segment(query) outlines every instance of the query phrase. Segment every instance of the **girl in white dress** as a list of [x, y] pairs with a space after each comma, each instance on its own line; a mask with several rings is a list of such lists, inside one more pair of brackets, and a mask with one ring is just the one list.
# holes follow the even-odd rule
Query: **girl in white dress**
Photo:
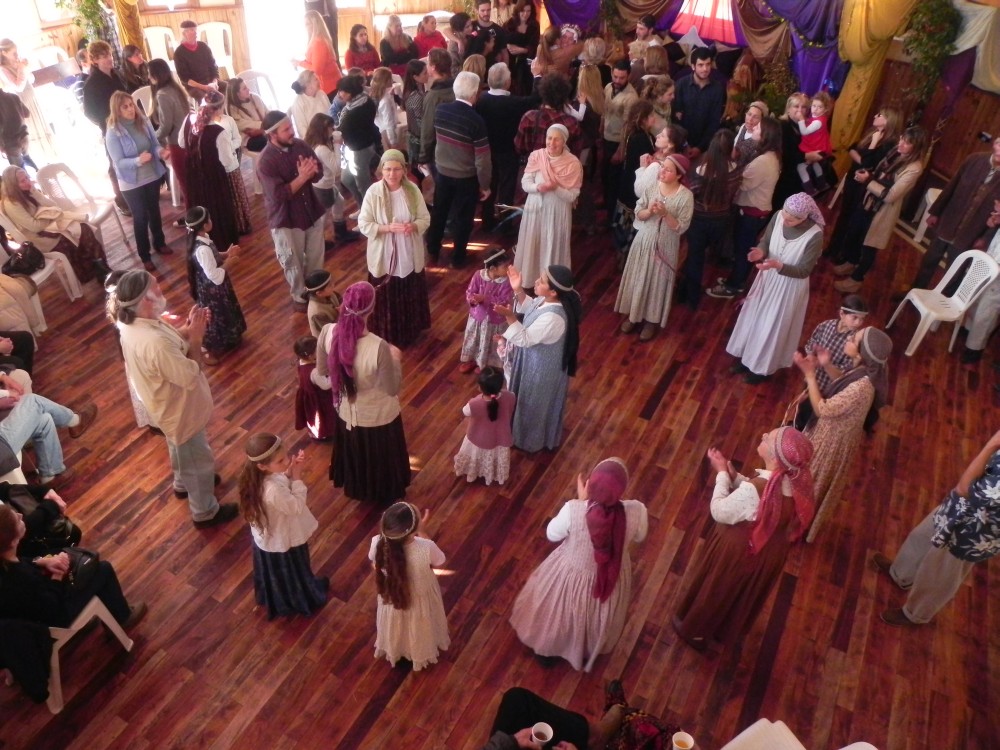
[[32, 145], [37, 147], [37, 149], [28, 149], [38, 155], [38, 149], [48, 159], [54, 158], [56, 151], [52, 141], [53, 135], [48, 120], [42, 111], [33, 89], [34, 76], [27, 68], [27, 61], [20, 58], [16, 44], [11, 39], [1, 39], [0, 44], [0, 90], [17, 95], [29, 112], [29, 116], [26, 120]]
[[631, 596], [631, 570], [629, 543], [644, 541], [647, 531], [647, 510], [640, 501], [621, 499], [628, 481], [628, 470], [620, 458], [609, 458], [598, 463], [586, 480], [580, 475], [577, 483], [578, 499], [567, 501], [546, 529], [547, 539], [562, 543], [532, 574], [515, 601], [510, 621], [520, 640], [540, 656], [565, 658], [577, 670], [590, 671], [599, 655], [612, 651], [622, 633]]
[[381, 534], [372, 538], [369, 557], [374, 566], [378, 597], [375, 659], [385, 657], [393, 667], [401, 658], [411, 661], [415, 672], [437, 662], [439, 652], [448, 649], [450, 641], [441, 591], [432, 567], [444, 565], [445, 555], [433, 541], [416, 535], [421, 522], [426, 522], [427, 514], [421, 517], [417, 508], [408, 502], [397, 502], [383, 513], [381, 521]]
[[791, 366], [792, 358], [800, 340], [809, 298], [809, 277], [822, 252], [824, 219], [815, 201], [805, 193], [797, 193], [786, 200], [781, 211], [776, 212], [767, 227], [759, 247], [752, 248], [747, 256], [759, 272], [747, 296], [727, 346], [727, 352], [740, 360], [730, 369], [733, 374], [743, 373], [745, 381], [752, 384], [761, 382], [779, 369]]

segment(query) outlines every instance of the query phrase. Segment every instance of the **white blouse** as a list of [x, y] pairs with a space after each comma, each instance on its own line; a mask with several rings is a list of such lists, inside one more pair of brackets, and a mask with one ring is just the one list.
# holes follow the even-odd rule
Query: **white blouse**
[[[735, 479], [730, 478], [728, 472], [718, 472], [710, 507], [711, 515], [716, 522], [728, 525], [733, 525], [746, 521], [755, 521], [761, 498], [756, 486], [745, 476], [738, 474]], [[792, 495], [791, 486], [786, 477], [782, 482], [782, 495]], [[757, 477], [768, 480], [773, 472], [759, 468], [756, 472]]]
[[[562, 316], [555, 314], [547, 314], [539, 317], [527, 328], [519, 321], [510, 324], [503, 335], [508, 341], [517, 346], [528, 347], [538, 344], [550, 344], [558, 342], [566, 332], [566, 321]], [[558, 302], [539, 302], [540, 298], [526, 298], [523, 303], [515, 302], [515, 312], [522, 312], [529, 311], [537, 306], [552, 305], [562, 305]]]
[[263, 503], [268, 519], [266, 531], [251, 525], [252, 536], [256, 545], [264, 552], [281, 553], [306, 543], [311, 535], [318, 527], [318, 523], [306, 504], [307, 486], [300, 480], [291, 481], [287, 475], [271, 473], [265, 477], [263, 487]]

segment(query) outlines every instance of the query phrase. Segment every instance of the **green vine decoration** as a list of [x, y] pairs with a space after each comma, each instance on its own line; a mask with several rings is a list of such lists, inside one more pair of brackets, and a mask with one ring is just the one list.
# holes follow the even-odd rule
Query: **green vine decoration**
[[798, 90], [798, 81], [786, 61], [772, 61], [763, 65], [762, 83], [756, 96], [766, 103], [772, 113], [776, 116], [782, 115], [785, 111], [786, 100], [790, 95]]
[[90, 41], [101, 39], [104, 26], [104, 21], [101, 12], [99, 0], [56, 0], [56, 6], [60, 8], [70, 10], [75, 13], [74, 24], [83, 29], [86, 36]]
[[619, 11], [618, 7], [617, 0], [601, 0], [600, 5], [600, 18], [604, 26], [604, 34], [607, 39], [620, 40], [624, 37], [624, 27], [625, 23]]
[[910, 18], [908, 30], [904, 38], [903, 50], [911, 57], [914, 83], [907, 91], [921, 104], [928, 102], [933, 94], [945, 61], [954, 52], [954, 43], [960, 32], [962, 17], [950, 0], [919, 0]]

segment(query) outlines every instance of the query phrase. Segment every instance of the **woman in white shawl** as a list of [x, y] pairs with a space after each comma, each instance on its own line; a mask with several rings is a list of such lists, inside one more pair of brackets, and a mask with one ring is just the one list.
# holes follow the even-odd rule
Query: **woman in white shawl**
[[375, 307], [368, 321], [368, 330], [399, 347], [407, 346], [424, 330], [430, 327], [430, 310], [424, 274], [425, 256], [424, 236], [430, 223], [430, 217], [419, 188], [406, 178], [407, 164], [405, 156], [397, 149], [389, 149], [382, 155], [379, 165], [383, 178], [372, 184], [365, 194], [358, 218], [358, 230], [368, 238], [367, 257], [370, 283], [377, 289]]
[[572, 227], [572, 209], [581, 189], [583, 178], [583, 169], [579, 159], [570, 152], [566, 145], [569, 136], [568, 129], [560, 124], [552, 124], [546, 132], [546, 147], [531, 152], [522, 180], [522, 186], [527, 196], [521, 223], [514, 263], [524, 279], [536, 279], [549, 265], [561, 265], [571, 269], [570, 239]]

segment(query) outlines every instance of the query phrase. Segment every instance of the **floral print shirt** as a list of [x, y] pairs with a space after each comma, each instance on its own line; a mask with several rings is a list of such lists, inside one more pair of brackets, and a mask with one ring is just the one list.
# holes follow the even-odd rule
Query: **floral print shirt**
[[996, 451], [988, 460], [984, 474], [971, 483], [967, 497], [961, 497], [953, 490], [934, 513], [935, 532], [931, 542], [938, 547], [946, 547], [956, 557], [967, 562], [981, 562], [1000, 553], [1000, 451]]

